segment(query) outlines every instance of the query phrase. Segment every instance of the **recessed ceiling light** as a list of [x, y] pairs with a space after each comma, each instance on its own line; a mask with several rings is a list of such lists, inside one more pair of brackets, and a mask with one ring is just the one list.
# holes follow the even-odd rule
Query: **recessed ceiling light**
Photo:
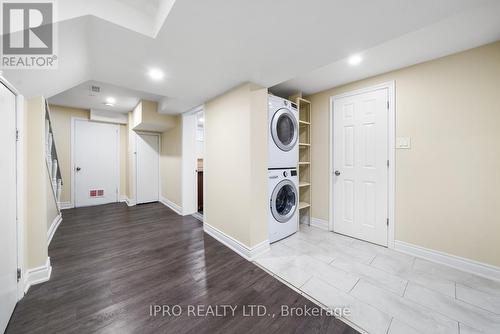
[[159, 69], [154, 68], [149, 70], [148, 74], [152, 80], [159, 81], [163, 79], [164, 77], [164, 73]]
[[361, 56], [356, 54], [349, 57], [348, 60], [349, 65], [354, 66], [355, 66], [361, 63], [363, 59], [362, 58]]
[[107, 97], [104, 104], [107, 106], [114, 106], [116, 103], [116, 99], [112, 97]]

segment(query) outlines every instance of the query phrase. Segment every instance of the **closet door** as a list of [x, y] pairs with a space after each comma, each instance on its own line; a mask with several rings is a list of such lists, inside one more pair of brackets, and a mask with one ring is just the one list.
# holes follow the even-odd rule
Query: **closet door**
[[136, 135], [136, 150], [137, 196], [137, 204], [155, 202], [159, 200], [159, 135], [155, 134], [146, 134], [142, 133]]
[[2, 157], [0, 160], [0, 184], [2, 188], [0, 192], [0, 301], [0, 333], [3, 333], [8, 323], [17, 301], [17, 251], [16, 194], [16, 98], [14, 94], [2, 84], [0, 84], [0, 111], [2, 115], [2, 120], [0, 123], [0, 150]]

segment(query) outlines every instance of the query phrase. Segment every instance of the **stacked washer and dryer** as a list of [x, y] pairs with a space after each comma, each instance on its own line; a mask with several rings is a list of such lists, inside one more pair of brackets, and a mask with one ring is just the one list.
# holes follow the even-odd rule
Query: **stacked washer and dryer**
[[268, 174], [269, 216], [268, 220], [269, 224], [269, 241], [272, 243], [287, 237], [298, 231], [299, 215], [298, 209], [299, 203], [299, 184], [297, 170], [299, 155], [298, 140], [299, 134], [297, 105], [287, 100], [273, 95], [269, 95], [268, 100], [268, 127], [269, 131], [268, 154]]

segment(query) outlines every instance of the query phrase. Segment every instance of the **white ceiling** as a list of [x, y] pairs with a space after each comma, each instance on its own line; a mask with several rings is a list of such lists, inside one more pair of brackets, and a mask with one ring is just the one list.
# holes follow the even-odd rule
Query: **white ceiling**
[[357, 52], [364, 59], [360, 65], [353, 67], [348, 65], [348, 58], [344, 58], [274, 86], [270, 89], [277, 95], [288, 96], [298, 91], [302, 91], [305, 95], [312, 94], [337, 86], [427, 61], [500, 40], [500, 0], [491, 4], [456, 14], [446, 19], [409, 33], [371, 48]]
[[[126, 113], [132, 110], [138, 103], [142, 99], [160, 102], [163, 96], [147, 93], [113, 85], [95, 81], [87, 81], [70, 89], [56, 95], [48, 99], [50, 104], [72, 107], [77, 108], [107, 110], [105, 111]], [[104, 104], [109, 96], [116, 100], [115, 106], [108, 106]], [[99, 94], [91, 91], [91, 86], [96, 86], [100, 88]]]
[[[103, 8], [132, 8], [133, 0], [111, 0], [105, 2], [96, 0], [66, 0], [77, 3], [90, 14], [58, 22], [59, 66], [58, 70], [6, 70], [3, 75], [26, 96], [42, 95], [51, 97], [79, 84], [92, 80], [162, 96], [161, 111], [167, 113], [180, 113], [200, 104], [243, 82], [250, 81], [269, 87], [287, 82], [275, 88], [279, 91], [301, 89], [310, 92], [336, 84], [332, 77], [342, 77], [341, 81], [364, 77], [394, 66], [402, 66], [498, 39], [499, 0], [329, 0], [281, 0], [277, 1], [257, 0], [185, 0], [160, 2], [164, 19], [151, 17], [148, 9], [131, 11], [112, 10], [113, 17], [107, 12], [103, 14]], [[365, 58], [374, 56], [372, 62], [365, 61], [352, 75], [352, 68], [341, 73], [332, 64], [344, 68], [343, 59], [354, 52], [368, 52]], [[162, 82], [152, 82], [146, 74], [150, 67], [160, 68], [167, 74]], [[145, 24], [133, 26], [127, 20], [134, 12], [138, 21], [154, 21], [158, 29], [157, 34]], [[317, 73], [319, 79], [307, 76], [313, 70], [330, 65]], [[451, 20], [451, 24], [439, 24]], [[298, 77], [298, 81], [289, 81]]]

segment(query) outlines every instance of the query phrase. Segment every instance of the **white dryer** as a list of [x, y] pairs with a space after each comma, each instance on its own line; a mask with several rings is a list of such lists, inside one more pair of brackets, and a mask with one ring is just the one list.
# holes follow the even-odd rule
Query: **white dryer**
[[299, 218], [298, 209], [299, 204], [298, 187], [298, 177], [296, 169], [273, 169], [268, 171], [269, 216], [268, 220], [269, 226], [269, 242], [271, 243], [287, 237], [298, 231]]
[[268, 141], [268, 168], [297, 168], [299, 157], [299, 149], [298, 140], [299, 136], [298, 115], [297, 105], [287, 100], [273, 95], [269, 95], [268, 100], [268, 125], [269, 132]]

